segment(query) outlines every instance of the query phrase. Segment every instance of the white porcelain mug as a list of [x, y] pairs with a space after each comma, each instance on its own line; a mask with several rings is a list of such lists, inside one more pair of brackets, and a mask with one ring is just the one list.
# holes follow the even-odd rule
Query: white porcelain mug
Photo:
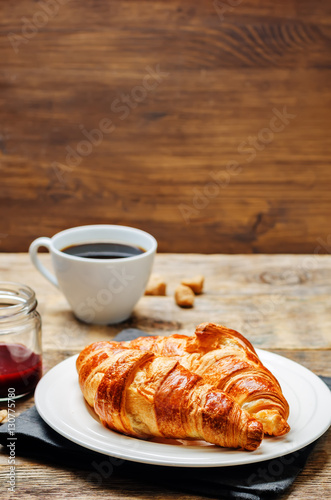
[[[157, 247], [157, 242], [153, 236], [139, 229], [116, 225], [91, 225], [72, 228], [58, 233], [51, 238], [41, 237], [34, 240], [30, 246], [29, 251], [32, 262], [42, 275], [63, 292], [77, 318], [87, 323], [102, 324], [114, 324], [126, 320], [130, 315], [134, 307], [144, 292], [151, 273], [153, 262]], [[108, 259], [86, 258], [70, 255], [61, 251], [70, 246], [86, 243], [119, 243], [141, 247], [146, 251], [138, 255], [116, 259]], [[40, 262], [38, 255], [38, 247], [46, 247], [51, 254], [55, 276]]]

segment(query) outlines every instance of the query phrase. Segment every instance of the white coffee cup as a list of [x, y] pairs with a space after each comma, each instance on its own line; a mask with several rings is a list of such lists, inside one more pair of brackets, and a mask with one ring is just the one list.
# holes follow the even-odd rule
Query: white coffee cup
[[[151, 273], [153, 262], [157, 247], [157, 242], [153, 236], [139, 229], [124, 226], [112, 225], [92, 225], [72, 228], [58, 233], [51, 238], [41, 237], [34, 240], [30, 246], [29, 251], [32, 262], [42, 275], [63, 292], [77, 318], [87, 323], [102, 324], [114, 324], [126, 320], [130, 315], [134, 307], [144, 292]], [[128, 257], [116, 259], [108, 259], [86, 258], [70, 255], [61, 251], [70, 246], [85, 243], [121, 243], [140, 247], [144, 249], [143, 253]], [[46, 247], [51, 254], [55, 276], [40, 262], [38, 255], [38, 247]]]

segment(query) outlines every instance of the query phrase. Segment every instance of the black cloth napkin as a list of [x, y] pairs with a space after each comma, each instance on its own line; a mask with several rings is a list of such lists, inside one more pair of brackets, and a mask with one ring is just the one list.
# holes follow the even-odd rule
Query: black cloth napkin
[[[277, 498], [291, 486], [297, 476], [302, 470], [316, 442], [311, 444], [300, 450], [282, 457], [254, 464], [226, 467], [196, 468], [174, 467], [157, 466], [126, 461], [94, 452], [75, 444], [60, 435], [48, 426], [40, 417], [34, 406], [20, 415], [15, 422], [15, 451], [17, 455], [30, 457], [67, 467], [72, 467], [86, 470], [87, 480], [101, 486], [104, 480], [110, 482], [112, 477], [121, 477], [148, 482], [173, 490], [182, 491], [220, 499], [263, 500]], [[119, 341], [130, 340], [147, 334], [139, 329], [126, 329], [116, 336], [115, 340]], [[8, 431], [8, 422], [0, 427], [0, 443], [9, 451], [9, 445], [13, 440]], [[331, 378], [321, 377], [327, 385], [331, 388]]]

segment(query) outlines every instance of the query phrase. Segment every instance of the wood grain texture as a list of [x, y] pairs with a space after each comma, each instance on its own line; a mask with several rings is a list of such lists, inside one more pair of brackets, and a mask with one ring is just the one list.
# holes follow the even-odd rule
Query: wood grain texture
[[[167, 277], [168, 288], [166, 297], [143, 297], [137, 305], [134, 313], [128, 322], [110, 327], [83, 324], [75, 320], [61, 294], [34, 269], [27, 254], [0, 254], [0, 280], [23, 281], [35, 289], [43, 322], [43, 355], [45, 372], [67, 357], [77, 353], [87, 344], [102, 339], [112, 339], [123, 327], [134, 326], [156, 334], [191, 333], [197, 323], [208, 320], [218, 321], [241, 330], [256, 346], [275, 352], [300, 363], [319, 375], [331, 376], [331, 340], [330, 336], [331, 314], [328, 306], [331, 289], [331, 256], [251, 255], [246, 256], [157, 254], [154, 271]], [[34, 500], [41, 498], [77, 498], [85, 500], [92, 498], [122, 500], [132, 499], [139, 500], [159, 499], [202, 500], [202, 496], [186, 494], [179, 491], [174, 484], [169, 484], [167, 489], [153, 484], [146, 478], [132, 479], [121, 476], [120, 467], [115, 467], [110, 477], [103, 479], [100, 485], [89, 476], [90, 471], [67, 468], [29, 458], [17, 457], [17, 493], [10, 495], [11, 500], [21, 499]], [[331, 434], [330, 429], [319, 441], [306, 466], [291, 488], [280, 500], [312, 500], [331, 497]], [[173, 292], [180, 279], [196, 274], [197, 270], [206, 276], [204, 293], [196, 298], [195, 308], [184, 311], [174, 304]], [[4, 484], [8, 475], [7, 453], [0, 447], [0, 485]], [[27, 397], [17, 403], [17, 414], [33, 405], [33, 397]], [[50, 266], [50, 257], [43, 254], [42, 259], [46, 266]], [[252, 324], [251, 311], [261, 312]]]
[[[329, 137], [331, 8], [328, 2], [283, 0], [274, 5], [255, 0], [247, 0], [221, 13], [217, 3], [207, 0], [195, 4], [192, 0], [145, 0], [66, 2], [38, 28], [26, 31], [27, 21], [42, 24], [41, 5], [31, 0], [18, 0], [13, 7], [7, 2], [1, 3], [0, 44], [1, 74], [0, 173], [0, 203], [3, 216], [0, 227], [0, 251], [26, 251], [30, 242], [39, 235], [51, 236], [59, 230], [76, 225], [98, 223], [119, 223], [139, 227], [153, 233], [159, 241], [161, 251], [171, 252], [240, 253], [312, 253], [329, 233], [330, 196]], [[76, 158], [76, 166], [67, 161], [67, 146], [76, 150], [86, 138], [78, 125], [90, 133], [107, 117], [116, 128], [96, 145], [85, 146], [90, 153]], [[158, 66], [165, 75], [153, 90], [137, 90], [148, 73], [147, 67]], [[267, 132], [276, 108], [280, 113], [285, 109], [293, 116], [280, 132]], [[235, 160], [242, 170], [230, 173], [225, 168]], [[7, 34], [25, 36], [14, 43]], [[130, 105], [120, 102], [130, 95]], [[258, 137], [255, 147], [246, 144]], [[319, 252], [331, 253], [328, 245]]]
[[[82, 349], [90, 340], [110, 339], [124, 327], [139, 327], [149, 332], [159, 331], [165, 334], [179, 333], [192, 334], [197, 324], [207, 320], [231, 327], [243, 333], [255, 346], [266, 349], [291, 348], [313, 349], [331, 348], [331, 320], [329, 302], [331, 291], [331, 256], [256, 255], [242, 256], [238, 255], [158, 254], [153, 268], [154, 272], [165, 277], [167, 284], [167, 297], [144, 296], [139, 301], [132, 316], [127, 322], [112, 326], [86, 325], [75, 320], [66, 300], [60, 292], [45, 280], [36, 270], [26, 254], [0, 254], [0, 279], [7, 281], [25, 280], [36, 292], [39, 303], [38, 308], [43, 317], [43, 341], [45, 349]], [[198, 273], [205, 276], [204, 293], [196, 298], [194, 307], [189, 311], [176, 306], [174, 299], [174, 290], [183, 278], [190, 278]], [[50, 255], [41, 255], [42, 262], [51, 270]]]

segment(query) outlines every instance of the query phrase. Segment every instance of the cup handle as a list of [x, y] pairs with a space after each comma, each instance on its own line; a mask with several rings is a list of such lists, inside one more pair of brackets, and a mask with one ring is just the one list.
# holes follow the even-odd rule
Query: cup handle
[[40, 262], [38, 255], [38, 249], [42, 246], [47, 248], [50, 253], [51, 238], [45, 237], [40, 237], [32, 242], [29, 248], [29, 252], [31, 260], [34, 265], [41, 274], [55, 286], [59, 287], [56, 277]]

